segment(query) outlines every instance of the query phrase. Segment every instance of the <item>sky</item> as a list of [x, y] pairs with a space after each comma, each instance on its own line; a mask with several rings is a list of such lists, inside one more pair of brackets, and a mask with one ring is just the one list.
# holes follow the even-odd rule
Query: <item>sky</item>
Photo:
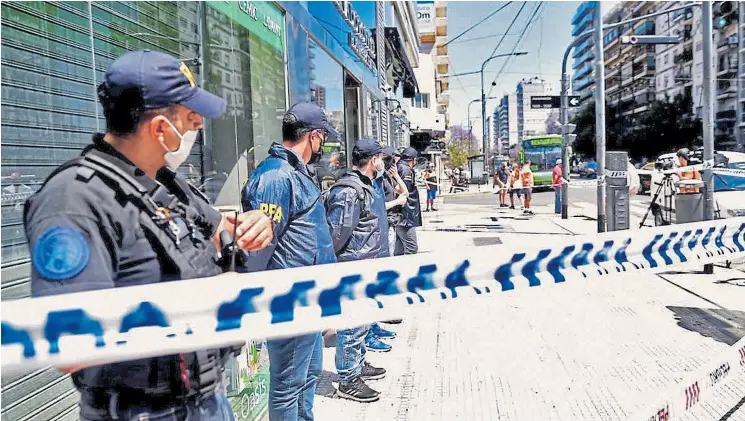
[[[560, 86], [561, 62], [565, 48], [572, 42], [571, 20], [581, 2], [565, 1], [561, 2], [526, 2], [525, 6], [494, 55], [511, 52], [537, 4], [543, 4], [515, 52], [528, 52], [525, 56], [512, 57], [500, 75], [498, 75], [507, 58], [497, 58], [488, 63], [485, 73], [485, 81], [487, 96], [501, 97], [505, 92], [515, 92], [517, 83], [523, 78], [540, 77], [550, 83], [553, 90], [558, 94]], [[483, 61], [490, 56], [523, 3], [517, 0], [449, 45], [450, 101], [449, 109], [451, 125], [465, 125], [467, 118], [467, 107], [471, 101], [480, 97], [480, 74], [457, 77], [451, 75], [479, 70]], [[508, 2], [497, 2], [449, 1], [448, 6], [448, 39], [450, 40]], [[491, 115], [500, 99], [487, 100], [487, 116]], [[474, 134], [481, 136], [481, 118], [472, 121]], [[478, 102], [471, 105], [471, 117], [480, 116], [481, 108]], [[611, 9], [618, 1], [608, 1], [601, 5], [603, 13]], [[490, 86], [496, 77], [496, 86]], [[571, 68], [571, 56], [567, 67]]]

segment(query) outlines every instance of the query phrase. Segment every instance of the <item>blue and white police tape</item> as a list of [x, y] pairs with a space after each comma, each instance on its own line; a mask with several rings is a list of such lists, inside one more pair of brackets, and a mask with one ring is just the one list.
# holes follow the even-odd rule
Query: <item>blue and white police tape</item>
[[690, 411], [701, 406], [701, 402], [711, 398], [714, 391], [733, 379], [745, 375], [745, 338], [742, 338], [735, 344], [724, 351], [714, 359], [706, 363], [691, 376], [671, 388], [664, 393], [655, 390], [650, 404], [642, 405], [642, 409], [628, 419], [632, 420], [647, 421], [652, 420], [667, 421], [684, 415]]
[[571, 281], [639, 271], [663, 271], [673, 267], [709, 263], [745, 255], [745, 217], [670, 226], [641, 231], [620, 231], [553, 242], [550, 246], [527, 245], [519, 251], [500, 246], [342, 263], [248, 274], [226, 274], [214, 277], [4, 302], [0, 311], [2, 318], [2, 370], [26, 370], [45, 365], [91, 364], [172, 354], [197, 349], [229, 345], [255, 338], [277, 338], [397, 318], [418, 305], [442, 305], [458, 300], [521, 288], [562, 284]]

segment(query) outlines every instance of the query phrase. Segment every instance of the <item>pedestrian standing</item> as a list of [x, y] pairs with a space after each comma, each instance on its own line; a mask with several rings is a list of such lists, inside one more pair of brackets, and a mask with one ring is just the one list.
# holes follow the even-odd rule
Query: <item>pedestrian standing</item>
[[426, 187], [427, 192], [426, 207], [426, 212], [433, 211], [438, 211], [434, 206], [434, 201], [436, 198], [439, 185], [434, 163], [430, 162], [424, 176]]
[[534, 214], [530, 207], [530, 203], [532, 198], [532, 189], [534, 184], [534, 180], [533, 175], [531, 168], [531, 161], [527, 159], [520, 173], [520, 177], [522, 182], [523, 187], [524, 201], [525, 207], [524, 214]]
[[405, 184], [409, 195], [407, 202], [402, 208], [402, 219], [396, 227], [396, 244], [394, 254], [397, 255], [416, 254], [418, 250], [418, 245], [416, 233], [416, 228], [422, 225], [421, 209], [418, 189], [416, 188], [415, 176], [413, 168], [418, 154], [415, 149], [411, 147], [407, 147], [402, 153], [397, 166], [398, 172]]
[[555, 194], [555, 214], [561, 214], [562, 202], [562, 166], [561, 168], [562, 160], [557, 158], [556, 164], [553, 169], [552, 176], [552, 184]]
[[522, 203], [521, 194], [523, 189], [522, 186], [522, 180], [520, 176], [520, 168], [518, 164], [514, 162], [511, 174], [510, 172], [509, 187], [510, 209], [515, 209], [514, 196], [516, 195], [522, 209]]
[[[106, 124], [106, 133], [93, 135], [93, 144], [84, 149], [81, 156], [58, 167], [25, 205], [24, 220], [31, 255], [31, 294], [35, 297], [207, 277], [217, 275], [231, 268], [217, 263], [219, 236], [224, 230], [232, 233], [235, 225], [238, 238], [234, 239], [240, 250], [255, 251], [264, 248], [273, 238], [270, 219], [258, 211], [228, 217], [211, 207], [206, 197], [176, 171], [187, 159], [206, 118], [219, 118], [227, 108], [224, 100], [198, 87], [187, 65], [167, 54], [144, 50], [128, 52], [112, 62], [97, 90]], [[199, 421], [233, 421], [233, 412], [221, 386], [222, 367], [240, 347], [202, 350], [174, 355], [158, 356], [100, 365], [60, 367], [69, 374], [79, 393], [80, 418], [87, 421], [185, 419], [196, 413]]]
[[[391, 154], [392, 150], [384, 149], [376, 140], [369, 138], [362, 138], [356, 142], [352, 154], [353, 169], [345, 174], [330, 189], [326, 198], [327, 218], [338, 261], [354, 261], [386, 257], [390, 254], [387, 238], [388, 226], [384, 192], [378, 187], [384, 172], [384, 157]], [[340, 378], [338, 392], [341, 397], [360, 402], [370, 402], [378, 400], [379, 393], [368, 386], [364, 381], [383, 378], [386, 373], [385, 369], [374, 367], [365, 360], [365, 339], [371, 327], [367, 325], [337, 331], [336, 366]]]
[[497, 186], [499, 189], [498, 193], [500, 202], [500, 207], [507, 207], [506, 201], [507, 195], [507, 191], [509, 188], [508, 184], [510, 175], [509, 176], [508, 165], [505, 160], [495, 174], [495, 181], [497, 181]]
[[[328, 137], [338, 138], [338, 132], [331, 126], [323, 109], [316, 104], [303, 102], [292, 106], [284, 115], [282, 126], [283, 143], [272, 143], [269, 149], [269, 156], [263, 160], [252, 174], [242, 193], [243, 209], [260, 209], [270, 217], [274, 224], [274, 239], [270, 245], [255, 256], [251, 270], [270, 270], [309, 266], [337, 262], [319, 186], [308, 167], [319, 162], [323, 152], [323, 145]], [[319, 332], [294, 337], [268, 340], [267, 345], [270, 362], [269, 421], [313, 420], [313, 406], [316, 383], [322, 369], [322, 337]]]

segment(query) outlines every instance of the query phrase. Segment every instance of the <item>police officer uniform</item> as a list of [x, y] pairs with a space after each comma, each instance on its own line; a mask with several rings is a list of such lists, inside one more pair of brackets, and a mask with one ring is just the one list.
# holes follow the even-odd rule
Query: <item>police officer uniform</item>
[[[104, 140], [104, 134], [96, 134], [81, 156], [64, 164], [53, 172], [40, 190], [27, 201], [24, 210], [24, 221], [32, 259], [31, 289], [33, 297], [213, 276], [224, 272], [217, 259], [218, 251], [212, 239], [221, 221], [221, 214], [211, 207], [207, 199], [174, 170], [162, 167], [154, 180]], [[226, 397], [218, 396], [224, 358], [232, 354], [233, 349], [213, 349], [202, 351], [128, 361], [84, 368], [72, 374], [72, 380], [81, 394], [81, 418], [90, 421], [127, 420], [147, 415], [152, 419], [163, 413], [172, 413], [175, 419], [182, 419], [190, 412], [200, 412], [203, 420], [227, 420], [233, 417], [224, 417]], [[180, 104], [205, 117], [216, 118], [226, 110], [224, 101], [196, 86], [184, 64], [169, 55], [147, 51], [135, 51], [123, 55], [112, 64], [101, 87], [115, 98], [118, 92], [140, 90], [144, 107], [160, 108], [166, 105]]]
[[[270, 245], [263, 250], [252, 255], [250, 270], [267, 270], [309, 266], [336, 262], [333, 246], [317, 179], [299, 154], [284, 144], [273, 143], [269, 150], [269, 156], [259, 164], [242, 191], [242, 203], [244, 211], [259, 209], [266, 213], [274, 222], [274, 238]], [[316, 383], [322, 369], [322, 338], [320, 332], [296, 337], [268, 340], [267, 345], [270, 361], [269, 420], [313, 420], [312, 410]], [[313, 131], [322, 131], [338, 139], [338, 134], [330, 124], [323, 109], [313, 103], [298, 103], [288, 110], [283, 120], [283, 125], [292, 120], [292, 126]]]
[[401, 154], [401, 158], [397, 164], [397, 169], [400, 176], [408, 189], [409, 195], [407, 202], [402, 208], [402, 216], [401, 220], [396, 227], [396, 241], [394, 255], [416, 254], [418, 250], [418, 246], [415, 228], [422, 225], [421, 206], [413, 168], [410, 167], [408, 161], [416, 159], [418, 155], [417, 151], [411, 147], [407, 147]]

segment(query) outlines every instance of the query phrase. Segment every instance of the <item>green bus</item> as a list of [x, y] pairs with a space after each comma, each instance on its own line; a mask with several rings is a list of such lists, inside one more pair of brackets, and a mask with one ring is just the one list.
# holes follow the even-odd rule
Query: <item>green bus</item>
[[562, 135], [544, 135], [527, 138], [522, 141], [522, 148], [519, 153], [518, 158], [521, 165], [527, 160], [531, 160], [531, 168], [534, 174], [534, 179], [535, 187], [551, 187], [552, 177], [552, 172], [557, 160], [561, 158]]

